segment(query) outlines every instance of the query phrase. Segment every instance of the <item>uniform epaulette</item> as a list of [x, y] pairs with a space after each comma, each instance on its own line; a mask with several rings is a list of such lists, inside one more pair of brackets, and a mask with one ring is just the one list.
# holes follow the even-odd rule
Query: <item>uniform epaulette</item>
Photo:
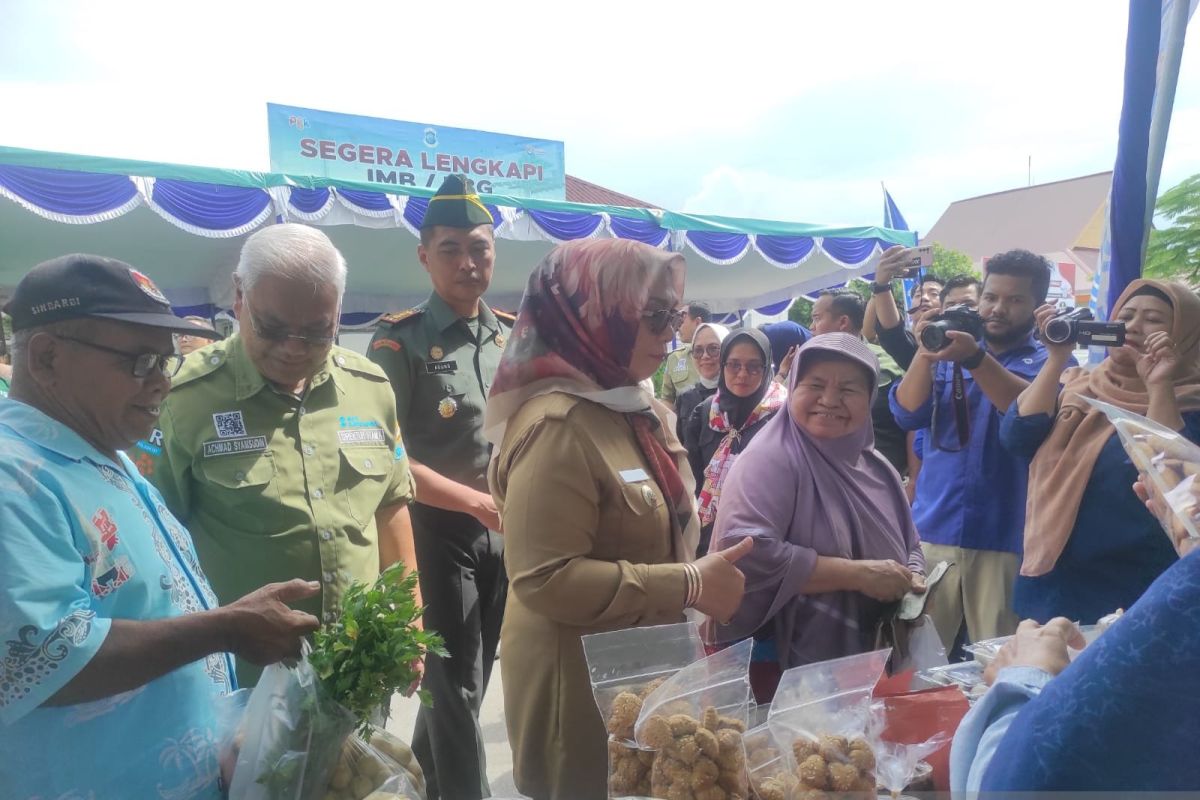
[[175, 388], [208, 375], [220, 368], [227, 361], [228, 351], [219, 343], [214, 343], [190, 354], [186, 357], [180, 370], [172, 379], [172, 387]]
[[386, 375], [380, 367], [365, 356], [347, 348], [336, 346], [331, 350], [332, 361], [339, 367], [343, 369], [381, 379], [386, 380]]
[[492, 311], [495, 317], [511, 326], [515, 323], [517, 315], [500, 309], [492, 308]]
[[422, 306], [418, 306], [404, 311], [382, 315], [379, 319], [380, 323], [389, 325], [399, 323], [422, 314], [426, 309]]

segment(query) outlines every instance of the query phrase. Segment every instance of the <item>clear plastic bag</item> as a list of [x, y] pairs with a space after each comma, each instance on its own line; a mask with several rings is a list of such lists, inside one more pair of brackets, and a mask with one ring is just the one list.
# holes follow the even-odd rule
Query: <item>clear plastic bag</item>
[[385, 731], [372, 727], [368, 739], [355, 734], [347, 738], [341, 749], [322, 800], [424, 800], [424, 780], [422, 771], [408, 745]]
[[582, 636], [582, 643], [595, 699], [610, 736], [628, 746], [634, 746], [634, 726], [640, 714], [643, 699], [675, 672], [704, 657], [705, 653], [698, 626], [693, 623], [682, 623], [671, 625], [635, 628]]
[[218, 736], [218, 758], [222, 791], [227, 790], [231, 784], [238, 756], [244, 737], [242, 726], [251, 693], [251, 689], [241, 689], [218, 698], [216, 709]]
[[609, 796], [616, 798], [649, 796], [654, 753], [637, 749], [634, 734], [635, 725], [641, 713], [644, 700], [676, 672], [703, 658], [705, 653], [698, 626], [689, 622], [671, 625], [635, 628], [583, 636], [582, 641], [595, 699], [608, 732]]
[[[1014, 637], [1005, 636], [992, 639], [983, 640], [963, 646], [964, 650], [974, 656], [974, 660], [985, 667], [993, 661], [1003, 646]], [[1101, 624], [1077, 626], [1086, 643], [1090, 645], [1108, 626], [1102, 619]], [[1081, 653], [1083, 649], [1068, 648], [1068, 656], [1072, 661]]]
[[748, 780], [743, 739], [752, 702], [749, 669], [753, 641], [748, 639], [714, 653], [680, 670], [647, 696], [635, 727], [636, 742], [640, 751], [655, 751], [650, 773], [650, 796], [658, 798], [694, 798], [698, 800], [719, 800], [748, 796]]
[[747, 731], [743, 738], [746, 752], [746, 760], [749, 783], [755, 797], [765, 800], [791, 800], [800, 785], [796, 773], [796, 767], [789, 748], [780, 747], [771, 732], [768, 724], [764, 723]]
[[1200, 468], [1200, 448], [1177, 432], [1144, 417], [1092, 398], [1087, 398], [1088, 402], [1105, 413], [1112, 425], [1116, 428], [1123, 446], [1137, 469], [1149, 477], [1153, 484], [1152, 490], [1162, 498], [1165, 509], [1159, 521], [1174, 543], [1183, 538], [1200, 538]]
[[872, 702], [873, 689], [884, 672], [891, 650], [884, 649], [853, 656], [793, 668], [783, 674], [770, 711], [768, 725], [777, 744], [790, 750], [799, 784], [797, 792], [839, 792], [874, 793], [876, 760], [874, 740], [882, 726], [882, 718]]
[[922, 760], [949, 743], [951, 737], [941, 732], [924, 742], [913, 744], [905, 744], [889, 742], [878, 742], [876, 746], [877, 759], [876, 776], [878, 787], [885, 790], [894, 798], [899, 798], [904, 790], [910, 786], [918, 776], [918, 772], [921, 765], [928, 767]]
[[313, 800], [323, 797], [343, 745], [357, 724], [354, 715], [326, 696], [305, 657], [292, 669], [276, 663], [265, 669], [257, 686], [252, 690], [238, 735], [241, 740], [229, 794], [231, 800]]
[[941, 686], [954, 685], [968, 692], [984, 682], [984, 665], [977, 661], [967, 661], [924, 670], [917, 673], [917, 677], [923, 679], [930, 685]]
[[918, 620], [910, 625], [908, 635], [908, 652], [904, 658], [892, 658], [892, 673], [896, 674], [910, 670], [918, 671], [948, 664], [944, 646], [929, 615], [921, 615]]

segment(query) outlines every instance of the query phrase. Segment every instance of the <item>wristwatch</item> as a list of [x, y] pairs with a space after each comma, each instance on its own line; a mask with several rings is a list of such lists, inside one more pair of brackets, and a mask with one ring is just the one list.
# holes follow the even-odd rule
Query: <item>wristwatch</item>
[[871, 285], [872, 294], [890, 293], [892, 290], [892, 283], [881, 284], [874, 281]]
[[969, 357], [959, 362], [961, 367], [968, 370], [973, 370], [979, 367], [986, 356], [986, 352], [983, 347], [979, 347], [975, 353]]

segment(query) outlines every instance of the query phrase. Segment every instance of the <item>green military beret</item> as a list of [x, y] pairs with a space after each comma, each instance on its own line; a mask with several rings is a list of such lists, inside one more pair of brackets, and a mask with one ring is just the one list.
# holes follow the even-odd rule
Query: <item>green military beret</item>
[[474, 191], [473, 183], [463, 175], [450, 175], [444, 181], [435, 196], [431, 198], [421, 226], [422, 231], [438, 225], [455, 228], [473, 228], [482, 224], [493, 225], [494, 221], [491, 214]]

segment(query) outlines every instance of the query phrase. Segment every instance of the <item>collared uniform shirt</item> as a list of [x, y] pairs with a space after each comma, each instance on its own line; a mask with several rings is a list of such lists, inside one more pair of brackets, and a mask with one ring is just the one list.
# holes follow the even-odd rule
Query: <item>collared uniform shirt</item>
[[661, 399], [668, 403], [673, 405], [679, 395], [699, 381], [700, 375], [694, 360], [691, 356], [691, 344], [684, 344], [669, 353], [666, 360], [662, 380]]
[[506, 344], [511, 321], [500, 318], [482, 301], [474, 328], [454, 311], [434, 292], [426, 302], [408, 311], [384, 317], [371, 342], [368, 356], [385, 372], [395, 394], [395, 404], [406, 447], [415, 461], [454, 481], [487, 493], [487, 471], [491, 448], [483, 434], [483, 417], [488, 394]]
[[83, 798], [106, 800], [133, 798], [220, 798], [216, 708], [219, 698], [231, 691], [232, 656], [218, 653], [184, 666], [132, 690], [96, 701], [67, 706], [43, 705], [83, 670], [101, 647], [115, 619], [138, 620], [165, 619], [214, 608], [218, 603], [200, 568], [189, 535], [124, 455], [114, 462], [67, 427], [20, 401], [0, 400], [0, 741], [0, 796], [7, 798]]
[[[375, 513], [379, 508], [410, 502], [414, 490], [405, 452], [400, 441], [392, 396], [383, 373], [361, 355], [335, 346], [301, 398], [278, 391], [261, 377], [237, 335], [189, 354], [162, 407], [159, 430], [135, 448], [139, 468], [159, 488], [172, 511], [189, 527], [202, 562], [222, 603], [228, 603], [268, 583], [299, 578], [321, 582], [321, 596], [298, 601], [294, 606], [330, 622], [339, 615], [341, 597], [353, 581], [370, 582], [379, 574], [379, 556]], [[244, 677], [258, 674], [248, 668], [239, 672]]]
[[[913, 506], [914, 523], [923, 542], [974, 549], [1014, 553], [1022, 553], [1028, 464], [1004, 449], [1000, 442], [999, 427], [1004, 409], [998, 411], [975, 382], [970, 371], [963, 369], [970, 433], [966, 446], [960, 446], [953, 397], [953, 363], [938, 361], [930, 398], [917, 411], [908, 411], [896, 400], [897, 382], [890, 394], [890, 407], [900, 427], [905, 430], [924, 430], [924, 459]], [[992, 354], [1007, 370], [1031, 382], [1046, 361], [1046, 349], [1031, 336], [1014, 348], [1000, 355]]]

